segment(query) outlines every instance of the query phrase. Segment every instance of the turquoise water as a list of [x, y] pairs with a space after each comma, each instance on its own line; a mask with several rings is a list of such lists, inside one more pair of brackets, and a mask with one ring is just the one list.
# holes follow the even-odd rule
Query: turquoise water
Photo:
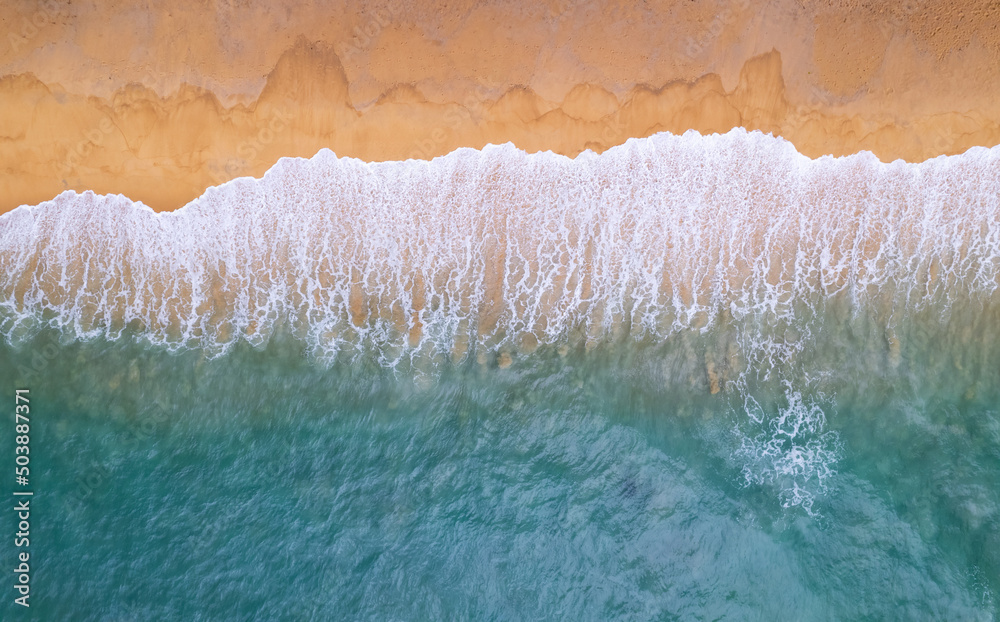
[[[995, 620], [1000, 592], [1000, 147], [916, 164], [880, 162], [870, 154], [809, 160], [781, 139], [735, 130], [725, 135], [661, 134], [572, 160], [551, 154], [526, 155], [509, 145], [459, 151], [431, 162], [364, 163], [321, 152], [311, 160], [283, 159], [262, 180], [236, 179], [174, 213], [158, 214], [124, 197], [71, 193], [0, 216], [0, 377], [13, 419], [15, 389], [31, 389], [31, 609], [5, 603], [1, 619], [66, 620]], [[14, 434], [0, 434], [0, 460], [14, 461]], [[15, 561], [13, 538], [3, 537], [0, 560]]]
[[[713, 340], [688, 336], [657, 346], [607, 345], [590, 352], [540, 350], [505, 369], [473, 362], [447, 366], [431, 379], [360, 364], [326, 367], [309, 362], [299, 342], [277, 338], [262, 352], [243, 346], [214, 361], [195, 353], [171, 355], [126, 342], [65, 345], [29, 382], [33, 402], [36, 508], [31, 553], [36, 562], [31, 620], [636, 619], [994, 619], [1000, 570], [1000, 414], [997, 410], [1000, 351], [976, 346], [947, 353], [947, 377], [932, 367], [888, 374], [884, 365], [832, 374], [818, 391], [763, 382], [748, 393], [761, 405], [754, 422], [736, 391], [710, 395], [705, 377], [689, 380], [677, 350], [703, 351]], [[0, 361], [5, 378], [25, 352], [45, 352], [54, 335], [44, 332], [18, 352], [3, 348]], [[788, 415], [804, 424], [795, 437], [778, 432], [777, 418]], [[835, 361], [850, 349], [820, 342]], [[973, 360], [982, 365], [975, 373], [955, 367]], [[789, 492], [811, 497], [807, 508]]]

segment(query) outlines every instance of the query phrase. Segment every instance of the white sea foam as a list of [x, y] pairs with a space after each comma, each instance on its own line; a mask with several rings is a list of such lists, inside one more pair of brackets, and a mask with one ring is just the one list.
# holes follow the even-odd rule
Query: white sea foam
[[836, 473], [835, 467], [841, 452], [839, 434], [826, 429], [826, 415], [819, 404], [805, 400], [801, 393], [786, 385], [785, 407], [779, 408], [776, 416], [769, 417], [752, 396], [745, 396], [746, 415], [763, 430], [750, 436], [738, 428], [736, 433], [741, 443], [737, 454], [743, 461], [742, 473], [745, 485], [768, 485], [776, 487], [784, 507], [800, 506], [809, 514], [814, 515], [813, 506], [818, 495], [825, 493], [829, 481]]
[[431, 161], [367, 163], [322, 151], [310, 159], [282, 159], [260, 180], [241, 178], [210, 190], [181, 210], [159, 214], [124, 197], [68, 192], [36, 207], [22, 207], [0, 217], [0, 332], [15, 342], [43, 322], [79, 337], [119, 337], [128, 326], [167, 348], [198, 346], [220, 353], [240, 338], [263, 344], [279, 322], [291, 327], [321, 357], [370, 350], [389, 365], [416, 352], [462, 355], [470, 350], [516, 349], [568, 339], [595, 340], [626, 334], [655, 340], [684, 329], [709, 325], [719, 317], [788, 319], [818, 300], [839, 296], [891, 316], [934, 303], [945, 310], [956, 296], [993, 296], [1000, 276], [1000, 148], [982, 148], [917, 164], [880, 162], [868, 152], [844, 158], [808, 159], [783, 140], [738, 129], [723, 135], [665, 134], [631, 140], [598, 156], [588, 151], [574, 159], [548, 153], [526, 154], [511, 145], [459, 150]]

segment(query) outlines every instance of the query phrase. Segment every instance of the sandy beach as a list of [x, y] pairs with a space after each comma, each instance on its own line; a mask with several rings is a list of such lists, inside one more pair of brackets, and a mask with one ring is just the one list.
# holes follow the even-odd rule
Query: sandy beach
[[0, 211], [47, 200], [67, 189], [120, 193], [162, 211], [180, 207], [210, 187], [240, 176], [260, 176], [282, 156], [312, 157], [321, 147], [364, 160], [429, 159], [457, 149], [509, 142], [529, 152], [549, 150], [572, 157], [586, 149], [597, 151], [661, 131], [714, 133], [740, 126], [782, 136], [811, 158], [870, 150], [883, 160], [917, 161], [1000, 142], [1000, 5], [986, 1], [873, 3], [853, 2], [653, 2], [640, 5], [582, 0], [506, 3], [252, 3], [239, 0], [175, 4], [152, 13], [137, 2], [52, 2], [8, 1], [0, 25]]
[[383, 620], [957, 620], [1000, 621], [1000, 0], [0, 0], [0, 376], [4, 381], [8, 535], [0, 556], [9, 574], [0, 621]]

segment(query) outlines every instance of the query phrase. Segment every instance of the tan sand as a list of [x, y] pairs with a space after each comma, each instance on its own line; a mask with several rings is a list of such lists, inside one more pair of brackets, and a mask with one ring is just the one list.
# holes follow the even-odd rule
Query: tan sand
[[201, 194], [205, 188], [242, 175], [260, 176], [281, 156], [311, 156], [322, 147], [367, 160], [430, 158], [456, 149], [510, 141], [526, 151], [550, 150], [572, 156], [586, 149], [600, 150], [660, 131], [724, 132], [737, 125], [781, 135], [810, 157], [870, 150], [884, 160], [918, 160], [1000, 142], [1000, 4], [992, 0], [857, 2], [663, 0], [644, 3], [573, 0], [496, 2], [248, 2], [244, 0], [170, 3], [152, 12], [145, 3], [5, 0], [0, 32], [0, 212], [46, 200], [66, 189], [126, 194], [159, 210], [175, 209]]

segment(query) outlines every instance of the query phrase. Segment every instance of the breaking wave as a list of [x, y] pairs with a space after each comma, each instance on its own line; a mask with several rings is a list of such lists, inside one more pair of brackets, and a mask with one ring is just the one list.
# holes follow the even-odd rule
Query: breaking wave
[[459, 150], [431, 161], [368, 163], [322, 151], [310, 159], [282, 159], [261, 179], [241, 178], [215, 188], [176, 212], [158, 213], [125, 197], [66, 192], [40, 206], [22, 206], [0, 218], [0, 332], [13, 343], [48, 324], [76, 337], [117, 339], [129, 329], [166, 348], [199, 347], [218, 355], [241, 339], [261, 346], [280, 325], [300, 336], [321, 359], [370, 352], [388, 366], [417, 354], [460, 359], [472, 352], [529, 351], [541, 344], [598, 343], [625, 337], [656, 341], [681, 331], [748, 319], [793, 325], [833, 298], [892, 322], [890, 318], [931, 306], [945, 314], [956, 299], [993, 297], [1000, 271], [1000, 148], [980, 149], [919, 163], [882, 163], [869, 153], [810, 160], [781, 138], [735, 130], [723, 135], [663, 134], [629, 141], [598, 156], [588, 151], [574, 159], [550, 153], [525, 154], [510, 144]]
[[[282, 159], [261, 179], [244, 178], [224, 184], [175, 212], [159, 213], [121, 196], [66, 192], [51, 201], [0, 215], [0, 333], [16, 347], [47, 327], [71, 340], [133, 336], [167, 350], [195, 348], [217, 357], [242, 340], [261, 348], [279, 331], [291, 333], [319, 361], [353, 360], [364, 355], [391, 369], [438, 369], [447, 360], [505, 365], [540, 346], [558, 354], [623, 343], [633, 369], [651, 387], [675, 387], [678, 413], [698, 409], [698, 395], [724, 393], [739, 422], [732, 456], [742, 463], [742, 485], [774, 488], [784, 506], [799, 506], [809, 513], [835, 471], [841, 445], [837, 433], [826, 430], [827, 408], [889, 370], [938, 393], [978, 390], [1000, 341], [1000, 147], [917, 163], [881, 163], [870, 153], [810, 160], [780, 138], [735, 129], [725, 135], [661, 134], [572, 159], [550, 153], [527, 154], [510, 145], [460, 150], [431, 161], [368, 163], [322, 151], [310, 159]], [[922, 365], [907, 368], [906, 356]]]

